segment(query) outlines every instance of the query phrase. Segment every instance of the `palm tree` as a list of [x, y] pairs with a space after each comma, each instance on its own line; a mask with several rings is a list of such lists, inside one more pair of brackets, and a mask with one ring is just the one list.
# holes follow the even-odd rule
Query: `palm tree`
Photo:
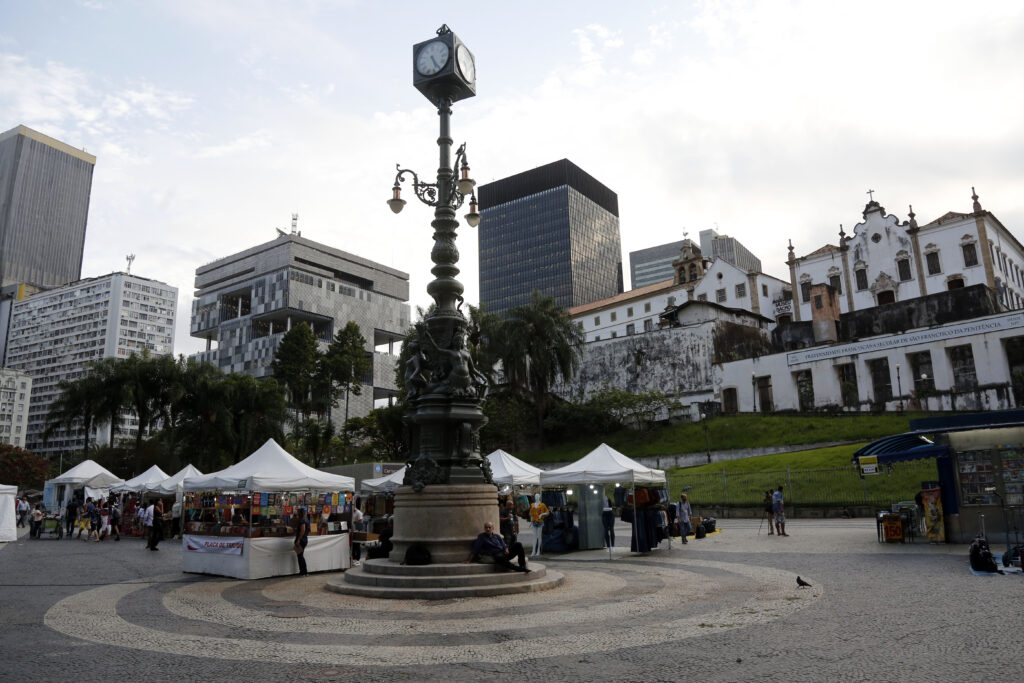
[[59, 428], [70, 432], [77, 426], [81, 428], [84, 434], [83, 451], [83, 459], [88, 457], [92, 427], [98, 416], [103, 387], [97, 376], [90, 373], [75, 381], [62, 380], [59, 385], [60, 393], [55, 401], [51, 404], [47, 417], [47, 425], [43, 435], [44, 440], [48, 440]]
[[538, 436], [543, 443], [543, 419], [550, 396], [550, 387], [558, 378], [568, 382], [578, 370], [582, 335], [578, 327], [552, 297], [534, 290], [529, 303], [511, 309], [500, 327], [500, 334], [495, 341], [498, 345], [497, 354], [502, 363], [505, 378], [512, 390], [531, 395], [535, 406]]
[[225, 406], [229, 420], [229, 428], [225, 435], [228, 439], [226, 445], [232, 454], [232, 459], [235, 464], [251, 453], [269, 438], [283, 441], [283, 425], [287, 417], [287, 406], [284, 393], [273, 378], [258, 380], [247, 374], [228, 374], [223, 379], [225, 386]]
[[112, 447], [116, 445], [116, 438], [119, 430], [122, 410], [129, 405], [125, 374], [123, 370], [123, 361], [114, 357], [107, 357], [89, 364], [89, 373], [95, 376], [101, 393], [97, 413], [97, 419], [109, 422], [109, 442]]

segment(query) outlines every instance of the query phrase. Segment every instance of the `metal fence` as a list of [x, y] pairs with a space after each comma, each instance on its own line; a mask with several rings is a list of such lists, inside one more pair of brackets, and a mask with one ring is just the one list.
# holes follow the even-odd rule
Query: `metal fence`
[[694, 505], [758, 506], [763, 502], [765, 490], [775, 491], [781, 484], [787, 505], [828, 506], [846, 506], [865, 505], [887, 507], [896, 502], [913, 500], [923, 481], [937, 480], [936, 466], [933, 460], [918, 460], [892, 465], [877, 475], [861, 476], [859, 471], [853, 467], [844, 467], [813, 469], [787, 469], [729, 473], [724, 469], [719, 473], [680, 474], [672, 477], [671, 487], [673, 494], [688, 486], [687, 496]]

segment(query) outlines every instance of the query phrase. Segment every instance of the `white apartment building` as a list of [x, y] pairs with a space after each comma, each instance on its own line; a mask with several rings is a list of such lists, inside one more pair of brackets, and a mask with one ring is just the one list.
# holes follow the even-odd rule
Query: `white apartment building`
[[[173, 350], [175, 317], [178, 292], [175, 287], [143, 277], [119, 272], [98, 277], [85, 279], [15, 301], [12, 307], [10, 329], [4, 362], [7, 367], [23, 372], [33, 378], [25, 445], [28, 449], [41, 454], [72, 451], [83, 447], [84, 436], [80, 431], [58, 432], [44, 444], [42, 439], [50, 406], [60, 393], [59, 384], [62, 380], [74, 380], [86, 375], [88, 362], [108, 357], [126, 358], [133, 353], [148, 351], [153, 355], [171, 354]], [[121, 426], [120, 437], [124, 439], [134, 438], [138, 427], [137, 422], [131, 420]], [[100, 432], [97, 442], [104, 442]]]
[[690, 240], [684, 240], [679, 257], [673, 262], [674, 278], [570, 309], [569, 314], [581, 327], [587, 343], [658, 330], [660, 315], [689, 301], [707, 301], [726, 308], [749, 312], [774, 320], [790, 310], [790, 286], [785, 281], [760, 272], [747, 271], [723, 259], [706, 259], [696, 244]]
[[789, 249], [790, 282], [797, 301], [792, 320], [811, 320], [810, 288], [816, 284], [830, 284], [839, 294], [840, 311], [844, 313], [907, 300], [947, 290], [983, 284], [996, 292], [1005, 309], [1024, 308], [1024, 247], [994, 215], [981, 207], [978, 195], [974, 193], [971, 213], [948, 212], [920, 227], [912, 208], [902, 222], [873, 199], [863, 209], [863, 222], [857, 224], [850, 236], [840, 227], [840, 245], [826, 245], [805, 256], [796, 257], [791, 243]]
[[0, 366], [0, 442], [19, 447], [24, 447], [29, 413], [29, 401], [31, 394], [32, 378], [25, 373]]

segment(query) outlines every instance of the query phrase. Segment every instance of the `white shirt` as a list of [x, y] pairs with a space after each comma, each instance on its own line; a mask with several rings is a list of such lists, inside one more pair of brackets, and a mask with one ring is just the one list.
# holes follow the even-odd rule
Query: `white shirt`
[[153, 524], [155, 506], [156, 505], [152, 504], [144, 510], [142, 520], [144, 526], [152, 526]]

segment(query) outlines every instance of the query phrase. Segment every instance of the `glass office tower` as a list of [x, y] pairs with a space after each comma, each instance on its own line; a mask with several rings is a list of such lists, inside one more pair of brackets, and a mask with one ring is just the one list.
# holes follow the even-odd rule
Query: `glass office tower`
[[479, 271], [481, 304], [487, 311], [500, 314], [529, 300], [533, 290], [552, 296], [561, 307], [568, 308], [609, 297], [623, 291], [617, 195], [574, 164], [565, 159], [482, 186], [479, 191], [482, 218], [479, 228]]

